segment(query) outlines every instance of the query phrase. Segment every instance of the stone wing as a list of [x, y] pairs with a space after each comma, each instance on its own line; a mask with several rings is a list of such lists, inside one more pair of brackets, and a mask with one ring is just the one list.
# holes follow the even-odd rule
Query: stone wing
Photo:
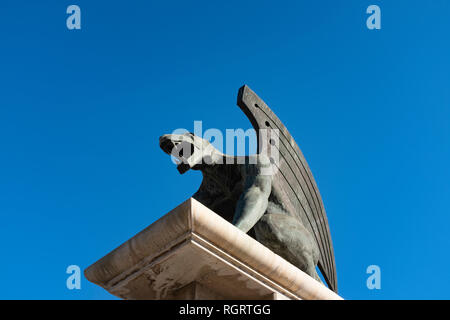
[[[318, 266], [330, 289], [337, 292], [337, 284], [334, 252], [326, 214], [320, 194], [315, 181], [307, 163], [298, 146], [284, 125], [272, 111], [248, 86], [244, 85], [239, 91], [237, 104], [247, 116], [258, 134], [258, 153], [268, 146], [270, 155], [277, 151], [276, 172], [274, 178], [281, 191], [281, 197], [285, 199], [286, 205], [293, 209], [303, 223], [314, 236], [320, 252]], [[278, 138], [276, 146], [269, 138], [275, 134]], [[264, 130], [265, 134], [261, 134]]]

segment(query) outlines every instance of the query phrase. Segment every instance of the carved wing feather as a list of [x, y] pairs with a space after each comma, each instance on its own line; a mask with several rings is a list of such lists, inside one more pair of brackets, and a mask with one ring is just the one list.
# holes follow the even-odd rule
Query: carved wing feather
[[[333, 291], [337, 292], [337, 284], [334, 254], [327, 217], [319, 191], [309, 167], [300, 149], [284, 125], [273, 112], [248, 86], [244, 85], [239, 91], [237, 104], [247, 116], [257, 133], [261, 129], [265, 129], [272, 134], [278, 134], [277, 150], [278, 154], [277, 169], [274, 178], [282, 190], [283, 196], [292, 207], [303, 223], [313, 235], [319, 248], [320, 253], [318, 265], [328, 285]], [[263, 145], [262, 139], [268, 135], [258, 135], [258, 152], [261, 152]], [[266, 140], [264, 144], [273, 148]]]

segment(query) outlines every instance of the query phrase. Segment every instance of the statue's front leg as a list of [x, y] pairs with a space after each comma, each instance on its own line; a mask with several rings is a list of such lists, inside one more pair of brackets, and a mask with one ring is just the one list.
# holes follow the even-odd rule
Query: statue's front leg
[[248, 175], [245, 184], [244, 190], [240, 197], [236, 206], [235, 214], [233, 220], [233, 224], [242, 231], [246, 233], [257, 223], [264, 214], [267, 208], [269, 195], [270, 197], [271, 189], [272, 177], [268, 175], [263, 175], [259, 173], [255, 175]]

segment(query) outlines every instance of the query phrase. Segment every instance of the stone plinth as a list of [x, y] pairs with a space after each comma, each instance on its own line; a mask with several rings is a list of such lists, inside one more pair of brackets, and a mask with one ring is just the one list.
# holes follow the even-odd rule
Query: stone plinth
[[183, 203], [123, 244], [96, 262], [85, 270], [85, 275], [88, 280], [99, 285], [114, 295], [124, 299], [342, 299], [338, 295], [256, 241], [192, 198]]

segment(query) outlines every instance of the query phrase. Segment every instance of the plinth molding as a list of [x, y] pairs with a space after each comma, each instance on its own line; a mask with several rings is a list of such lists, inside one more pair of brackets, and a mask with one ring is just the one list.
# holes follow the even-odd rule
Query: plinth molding
[[191, 197], [180, 205], [86, 269], [84, 274], [88, 280], [102, 287], [112, 294], [123, 299], [297, 299], [343, 299], [335, 293], [246, 234]]

